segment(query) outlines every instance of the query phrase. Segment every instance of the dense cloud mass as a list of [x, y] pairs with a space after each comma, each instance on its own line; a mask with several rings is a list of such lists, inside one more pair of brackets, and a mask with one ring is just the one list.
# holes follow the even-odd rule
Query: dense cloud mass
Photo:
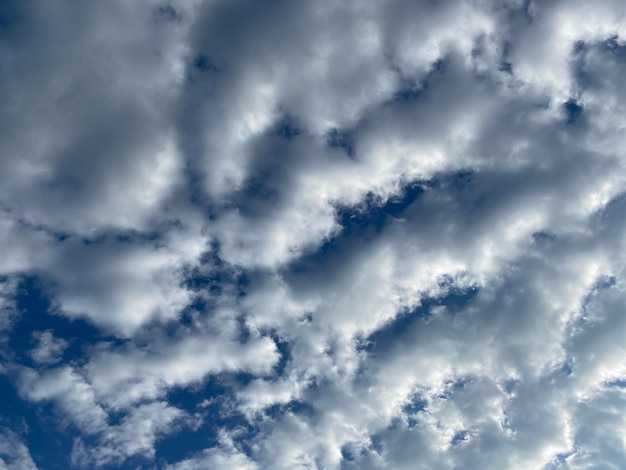
[[347, 469], [626, 469], [626, 4], [621, 0], [471, 0], [456, 2], [381, 0], [216, 0], [0, 1], [0, 469], [96, 468], [182, 470]]

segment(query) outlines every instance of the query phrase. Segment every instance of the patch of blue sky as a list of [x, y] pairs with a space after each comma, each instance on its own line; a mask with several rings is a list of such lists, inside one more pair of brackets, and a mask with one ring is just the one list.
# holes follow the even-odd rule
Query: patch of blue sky
[[575, 99], [570, 99], [563, 104], [564, 110], [566, 114], [566, 120], [567, 124], [573, 124], [578, 121], [582, 114], [584, 109], [582, 105], [578, 103]]
[[[76, 364], [86, 360], [86, 349], [102, 342], [120, 345], [125, 342], [119, 338], [108, 335], [82, 319], [71, 319], [54, 313], [54, 307], [46, 293], [45, 285], [35, 276], [27, 276], [20, 281], [16, 300], [16, 307], [19, 313], [15, 323], [7, 338], [11, 363], [7, 365], [7, 375], [0, 375], [0, 423], [18, 433], [29, 449], [34, 462], [41, 468], [50, 469], [65, 469], [70, 467], [70, 457], [74, 438], [79, 435], [77, 430], [63, 419], [59, 410], [50, 402], [33, 403], [21, 399], [16, 388], [20, 366], [37, 368], [42, 367], [31, 358], [30, 351], [37, 345], [32, 332], [43, 331], [50, 331], [57, 337], [68, 341], [61, 358], [63, 364]], [[118, 468], [135, 468], [123, 466]]]
[[415, 327], [419, 327], [419, 323], [426, 321], [432, 317], [434, 309], [438, 307], [445, 307], [445, 311], [447, 315], [454, 315], [461, 311], [479, 292], [479, 288], [475, 287], [463, 289], [452, 286], [446, 295], [438, 297], [427, 297], [422, 299], [418, 307], [399, 312], [397, 316], [387, 324], [370, 335], [361, 343], [362, 350], [374, 354], [378, 351], [383, 351], [399, 341], [406, 335], [411, 333]]
[[20, 282], [16, 299], [16, 305], [19, 315], [9, 335], [9, 346], [20, 363], [26, 365], [34, 365], [29, 355], [30, 349], [36, 345], [32, 336], [33, 332], [50, 330], [57, 337], [67, 341], [68, 345], [64, 352], [63, 362], [73, 362], [82, 360], [85, 356], [85, 348], [103, 342], [118, 345], [124, 344], [126, 340], [106, 333], [81, 318], [71, 318], [55, 313], [55, 307], [50, 298], [45, 282], [36, 276], [24, 276]]
[[608, 387], [613, 388], [626, 389], [626, 378], [619, 378], [621, 379], [616, 379], [608, 381], [605, 382], [605, 386]]
[[70, 457], [73, 440], [78, 434], [71, 426], [62, 426], [63, 420], [54, 409], [52, 403], [44, 403], [34, 404], [21, 399], [15, 387], [14, 374], [9, 371], [8, 375], [0, 374], [0, 425], [8, 428], [17, 434], [28, 448], [35, 463], [42, 469], [65, 469], [70, 468]]
[[355, 129], [346, 129], [332, 128], [327, 134], [327, 144], [332, 148], [339, 149], [345, 152], [349, 157], [353, 158], [355, 150]]
[[[190, 457], [206, 448], [219, 447], [219, 430], [233, 431], [237, 429], [240, 443], [244, 443], [257, 433], [258, 429], [249, 423], [245, 416], [236, 410], [233, 405], [235, 397], [234, 392], [245, 383], [250, 381], [252, 377], [239, 374], [217, 374], [209, 377], [201, 383], [185, 387], [177, 387], [169, 391], [167, 399], [170, 405], [185, 411], [191, 416], [196, 416], [186, 425], [181, 425], [175, 432], [164, 437], [156, 443], [156, 459], [172, 463]], [[194, 426], [194, 419], [200, 419], [199, 426]]]
[[460, 430], [454, 433], [451, 441], [451, 445], [454, 446], [461, 444], [463, 442], [468, 440], [470, 436], [469, 431], [465, 430]]

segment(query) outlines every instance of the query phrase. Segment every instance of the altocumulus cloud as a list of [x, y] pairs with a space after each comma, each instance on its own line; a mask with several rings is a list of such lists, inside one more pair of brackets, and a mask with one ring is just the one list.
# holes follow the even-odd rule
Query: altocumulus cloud
[[626, 469], [626, 85], [626, 4], [620, 0], [521, 1], [471, 0], [462, 2], [402, 1], [173, 0], [45, 1], [1, 0], [0, 17], [0, 469], [104, 468], [153, 469]]

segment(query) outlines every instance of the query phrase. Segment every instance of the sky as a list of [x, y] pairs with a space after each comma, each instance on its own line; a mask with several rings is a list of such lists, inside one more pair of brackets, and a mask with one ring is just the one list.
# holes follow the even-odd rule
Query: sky
[[0, 0], [0, 469], [291, 470], [503, 470], [625, 469], [626, 457], [626, 3], [622, 0], [470, 0], [454, 2], [387, 0], [104, 0]]

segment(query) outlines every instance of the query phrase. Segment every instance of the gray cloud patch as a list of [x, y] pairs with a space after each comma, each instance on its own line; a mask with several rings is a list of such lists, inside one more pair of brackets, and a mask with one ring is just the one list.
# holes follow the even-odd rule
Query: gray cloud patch
[[626, 390], [624, 296], [626, 155], [624, 150], [626, 50], [623, 1], [476, 1], [456, 3], [382, 1], [315, 2], [190, 0], [98, 3], [0, 2], [0, 386], [8, 398], [0, 408], [0, 468], [335, 469], [560, 469], [623, 468], [626, 464]]

